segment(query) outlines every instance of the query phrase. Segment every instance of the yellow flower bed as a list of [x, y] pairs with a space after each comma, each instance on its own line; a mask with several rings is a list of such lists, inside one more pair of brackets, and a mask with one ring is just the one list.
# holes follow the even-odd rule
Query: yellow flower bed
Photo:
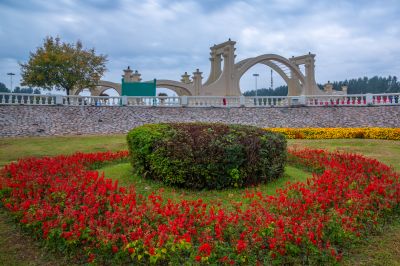
[[284, 134], [288, 139], [341, 139], [354, 138], [375, 139], [400, 140], [400, 128], [264, 128], [267, 130]]

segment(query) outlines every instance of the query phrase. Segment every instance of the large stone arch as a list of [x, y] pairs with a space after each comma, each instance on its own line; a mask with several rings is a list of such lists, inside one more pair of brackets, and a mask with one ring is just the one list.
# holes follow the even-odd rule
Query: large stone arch
[[[239, 62], [234, 66], [237, 66], [236, 77], [237, 80], [239, 81], [244, 74], [245, 73], [252, 67], [257, 64], [265, 62], [271, 62], [275, 61], [283, 64], [287, 67], [289, 68], [293, 75], [295, 75], [299, 80], [301, 84], [305, 84], [306, 82], [305, 77], [298, 67], [297, 66], [284, 57], [274, 54], [265, 54], [253, 58], [249, 58]], [[281, 70], [276, 64], [272, 64], [274, 65], [274, 70], [275, 70], [279, 68]], [[288, 77], [286, 74], [281, 77], [283, 78], [294, 78], [292, 77]], [[276, 71], [280, 74], [284, 71]]]
[[[240, 80], [243, 75], [252, 67], [257, 64], [262, 64], [266, 65], [270, 67], [281, 76], [286, 83], [288, 87], [288, 96], [291, 96], [304, 94], [304, 89], [307, 85], [307, 81], [305, 76], [295, 64], [287, 59], [281, 56], [274, 54], [266, 54], [252, 58], [249, 58], [241, 61], [235, 64], [236, 73], [235, 80], [236, 85], [240, 91]], [[278, 65], [275, 62], [281, 63], [288, 68], [290, 72], [290, 76]]]
[[[93, 88], [88, 89], [90, 90], [92, 96], [97, 96], [101, 95], [104, 91], [109, 89], [111, 88], [117, 91], [118, 94], [121, 95], [121, 84], [116, 83], [108, 81], [101, 80], [96, 84], [97, 85]], [[75, 89], [72, 93], [72, 95], [79, 95], [80, 91], [81, 92], [86, 88], [78, 88], [80, 89]]]
[[193, 95], [191, 87], [191, 84], [186, 84], [181, 82], [170, 80], [156, 80], [156, 87], [161, 88], [166, 88], [172, 90], [177, 93], [178, 96], [191, 96]]
[[103, 88], [97, 91], [100, 92], [98, 95], [102, 94], [104, 91], [110, 88], [113, 88], [120, 96], [122, 92], [121, 85], [121, 84], [108, 81], [101, 80], [97, 83], [97, 87]]

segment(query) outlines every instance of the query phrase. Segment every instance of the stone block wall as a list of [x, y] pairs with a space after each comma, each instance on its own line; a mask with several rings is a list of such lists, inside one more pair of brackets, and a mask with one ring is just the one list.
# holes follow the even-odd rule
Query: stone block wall
[[0, 109], [0, 137], [37, 136], [95, 134], [106, 134], [125, 133], [134, 127], [148, 123], [171, 122], [193, 122], [197, 121], [247, 124], [262, 127], [400, 127], [400, 106], [343, 107], [313, 107], [279, 108], [193, 108], [171, 107], [125, 107], [67, 106], [38, 106], [12, 105], [8, 106], [2, 105]]

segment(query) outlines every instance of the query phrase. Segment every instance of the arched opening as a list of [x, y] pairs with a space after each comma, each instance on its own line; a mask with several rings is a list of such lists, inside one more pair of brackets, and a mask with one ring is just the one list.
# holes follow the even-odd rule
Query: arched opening
[[243, 75], [245, 75], [250, 69], [258, 64], [262, 64], [266, 65], [270, 67], [284, 80], [288, 87], [289, 95], [299, 95], [303, 90], [305, 83], [305, 77], [303, 73], [299, 69], [299, 68], [287, 59], [281, 56], [274, 54], [265, 54], [253, 58], [249, 58], [238, 62], [235, 66], [237, 70], [237, 86], [241, 87], [240, 86], [240, 81]]
[[155, 102], [156, 102], [158, 106], [179, 106], [180, 104], [180, 99], [177, 97], [179, 96], [177, 92], [174, 90], [169, 88], [161, 87], [157, 87], [156, 90], [156, 97], [157, 97]]
[[80, 96], [91, 96], [91, 93], [89, 89], [87, 88], [86, 88], [82, 90], [77, 94]]
[[101, 96], [120, 96], [120, 95], [117, 90], [116, 90], [113, 88], [107, 88], [101, 92], [100, 95]]
[[[120, 103], [119, 95], [118, 91], [113, 88], [102, 86], [96, 86], [96, 87], [89, 89], [90, 88], [85, 88], [81, 90], [75, 92], [75, 96], [76, 95], [82, 96], [83, 105], [111, 105], [109, 106], [119, 105]], [[97, 97], [93, 98], [92, 97], [92, 96], [102, 96], [98, 98]]]
[[156, 90], [156, 96], [161, 96], [174, 97], [179, 96], [176, 91], [169, 89], [170, 88], [157, 87]]
[[[257, 96], [286, 96], [287, 93], [282, 86], [287, 86], [286, 81], [282, 78], [280, 74], [267, 65], [262, 63], [258, 63], [246, 71], [242, 76], [239, 83], [241, 94], [249, 96], [255, 95], [256, 83], [257, 81]], [[253, 74], [259, 74], [256, 78]], [[272, 71], [272, 83], [271, 80], [271, 69]]]
[[190, 90], [191, 84], [186, 84], [181, 82], [170, 80], [157, 80], [156, 83], [156, 88], [159, 88], [168, 89], [175, 92], [178, 96], [191, 96], [192, 94], [192, 92]]

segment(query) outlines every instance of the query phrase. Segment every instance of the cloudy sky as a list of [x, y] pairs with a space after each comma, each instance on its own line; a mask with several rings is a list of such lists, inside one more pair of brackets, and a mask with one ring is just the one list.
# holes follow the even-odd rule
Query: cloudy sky
[[[108, 70], [103, 79], [116, 82], [120, 81], [122, 69], [129, 65], [134, 69], [138, 69], [145, 80], [156, 78], [178, 80], [184, 71], [191, 73], [198, 67], [202, 72], [205, 80], [209, 75], [209, 47], [216, 43], [224, 42], [229, 38], [237, 42], [236, 47], [237, 61], [245, 58], [267, 53], [273, 53], [288, 57], [305, 54], [311, 52], [316, 54], [316, 79], [320, 84], [328, 81], [378, 75], [400, 75], [400, 0], [394, 0], [329, 0], [325, 1], [311, 0], [256, 0], [240, 1], [218, 0], [80, 0], [0, 0], [0, 81], [9, 86], [10, 81], [7, 72], [16, 72], [14, 84], [18, 85], [20, 79], [18, 62], [27, 62], [29, 53], [41, 45], [45, 36], [59, 36], [63, 41], [74, 42], [79, 39], [88, 48], [94, 47], [98, 53], [108, 55]], [[243, 77], [241, 83], [242, 91], [255, 88], [252, 73], [260, 73], [259, 87], [269, 87], [270, 74], [266, 66], [256, 66]], [[275, 85], [281, 85], [282, 80], [275, 75]]]

